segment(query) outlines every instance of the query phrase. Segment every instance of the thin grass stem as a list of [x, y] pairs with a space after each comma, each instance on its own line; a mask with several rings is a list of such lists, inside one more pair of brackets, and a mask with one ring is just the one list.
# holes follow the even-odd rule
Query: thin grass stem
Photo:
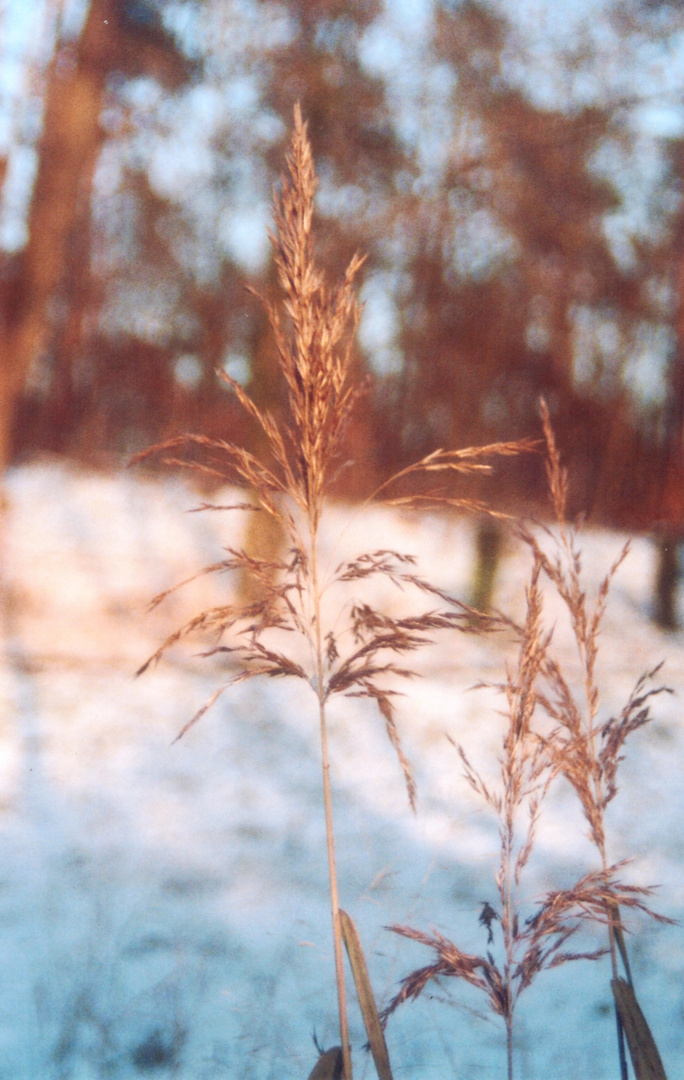
[[321, 593], [318, 582], [318, 519], [311, 513], [309, 517], [310, 551], [316, 674], [316, 688], [319, 705], [319, 712], [323, 792], [331, 910], [336, 984], [341, 1044], [342, 1048], [344, 1080], [352, 1080], [352, 1066], [344, 972], [342, 930], [340, 920], [339, 890], [337, 872], [327, 731], [326, 700], [324, 681], [324, 662], [321, 620]]

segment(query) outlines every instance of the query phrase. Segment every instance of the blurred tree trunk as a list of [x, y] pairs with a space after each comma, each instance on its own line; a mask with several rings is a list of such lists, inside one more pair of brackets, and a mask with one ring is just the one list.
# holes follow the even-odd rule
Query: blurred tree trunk
[[79, 39], [58, 42], [47, 72], [43, 129], [37, 148], [38, 166], [27, 222], [28, 241], [17, 261], [10, 287], [6, 290], [0, 346], [0, 474], [5, 470], [12, 456], [13, 422], [17, 403], [33, 367], [51, 353], [55, 332], [71, 320], [70, 338], [80, 320], [83, 296], [88, 287], [90, 259], [89, 242], [83, 242], [84, 223], [89, 223], [93, 173], [105, 135], [100, 123], [108, 79], [114, 70], [128, 76], [147, 73], [174, 87], [187, 78], [188, 67], [170, 37], [142, 0], [134, 4], [127, 0], [91, 0]]
[[677, 606], [677, 594], [680, 574], [678, 549], [679, 545], [679, 538], [673, 534], [666, 534], [659, 537], [657, 541], [657, 552], [655, 590], [654, 619], [657, 625], [666, 630], [676, 630], [679, 625]]
[[43, 132], [38, 148], [39, 162], [28, 221], [28, 243], [20, 258], [13, 289], [12, 306], [6, 315], [0, 372], [0, 472], [5, 470], [11, 454], [12, 426], [15, 406], [33, 364], [48, 347], [54, 307], [63, 281], [71, 243], [83, 200], [90, 198], [93, 171], [102, 136], [99, 121], [115, 26], [109, 19], [111, 0], [92, 0], [82, 35], [77, 43], [58, 46], [48, 72]]
[[504, 534], [500, 522], [493, 517], [485, 516], [478, 521], [475, 533], [475, 558], [470, 603], [476, 610], [486, 614], [491, 612], [494, 593], [504, 542]]
[[[678, 253], [677, 281], [678, 309], [676, 327], [676, 350], [670, 362], [666, 400], [663, 420], [664, 464], [663, 477], [658, 481], [662, 488], [658, 517], [657, 558], [654, 606], [654, 616], [656, 623], [666, 630], [678, 629], [677, 595], [680, 579], [679, 549], [684, 539], [684, 258], [679, 254], [684, 236], [684, 216], [674, 235], [674, 249]], [[684, 161], [681, 161], [680, 170], [684, 170]]]

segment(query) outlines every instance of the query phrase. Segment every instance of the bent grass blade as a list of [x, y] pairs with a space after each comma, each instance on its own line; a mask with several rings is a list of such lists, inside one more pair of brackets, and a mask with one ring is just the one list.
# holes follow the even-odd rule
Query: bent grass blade
[[379, 1080], [393, 1080], [386, 1043], [371, 985], [365, 958], [356, 926], [346, 911], [340, 909], [339, 916], [343, 938], [351, 966], [358, 998], [366, 1029], [372, 1054]]
[[611, 981], [615, 1002], [629, 1049], [636, 1080], [667, 1080], [666, 1075], [654, 1037], [639, 1005], [633, 989], [625, 979], [618, 978]]

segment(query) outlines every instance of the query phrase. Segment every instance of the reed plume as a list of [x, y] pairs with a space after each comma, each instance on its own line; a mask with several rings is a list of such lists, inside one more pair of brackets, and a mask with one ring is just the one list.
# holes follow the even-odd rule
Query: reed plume
[[472, 765], [462, 746], [458, 748], [468, 783], [497, 817], [500, 843], [500, 861], [495, 875], [496, 903], [484, 900], [478, 920], [486, 935], [486, 947], [482, 954], [467, 954], [451, 940], [436, 932], [426, 933], [407, 926], [394, 925], [389, 929], [428, 947], [436, 954], [433, 962], [408, 974], [384, 1014], [385, 1021], [400, 1004], [419, 995], [434, 978], [460, 978], [484, 992], [494, 1013], [501, 1017], [505, 1023], [508, 1079], [512, 1080], [514, 1067], [514, 1014], [519, 997], [541, 971], [580, 958], [595, 958], [604, 952], [569, 952], [565, 945], [581, 925], [580, 905], [590, 906], [594, 899], [594, 880], [586, 879], [573, 889], [549, 894], [537, 908], [525, 916], [519, 895], [524, 870], [532, 853], [538, 819], [554, 772], [544, 748], [531, 726], [537, 706], [537, 685], [551, 637], [541, 629], [542, 605], [539, 581], [541, 566], [536, 559], [528, 585], [526, 622], [521, 629], [516, 670], [509, 671], [502, 689], [506, 698], [506, 720], [497, 785], [489, 784]]
[[[619, 1057], [622, 1080], [627, 1080], [624, 1026], [620, 1002], [627, 998], [637, 1007], [620, 912], [626, 901], [610, 895], [611, 868], [606, 837], [605, 811], [618, 793], [618, 771], [627, 738], [651, 721], [651, 699], [671, 689], [656, 682], [662, 665], [640, 676], [620, 713], [603, 720], [599, 717], [601, 700], [596, 671], [600, 632], [612, 581], [628, 554], [629, 543], [625, 544], [591, 600], [582, 577], [582, 560], [576, 528], [567, 523], [568, 475], [561, 463], [546, 403], [540, 402], [547, 453], [547, 476], [556, 525], [555, 531], [543, 530], [551, 542], [552, 554], [547, 554], [528, 528], [519, 531], [566, 607], [573, 634], [581, 673], [581, 693], [575, 693], [559, 662], [549, 655], [544, 662], [545, 687], [543, 708], [556, 726], [543, 742], [553, 769], [570, 783], [577, 797], [600, 861], [598, 875], [607, 885], [602, 910], [596, 914], [607, 925], [615, 1005]], [[666, 1076], [656, 1049], [657, 1062], [648, 1080]], [[637, 906], [659, 921], [668, 921], [641, 903]], [[623, 964], [625, 980], [619, 974], [618, 952]]]
[[[514, 1069], [514, 1013], [519, 997], [540, 972], [579, 959], [596, 960], [607, 953], [611, 956], [622, 1075], [627, 1077], [622, 1032], [625, 1026], [638, 1080], [664, 1080], [665, 1075], [655, 1044], [634, 994], [619, 910], [636, 909], [664, 922], [645, 902], [651, 889], [627, 885], [619, 879], [626, 863], [609, 863], [605, 832], [604, 811], [617, 792], [617, 773], [626, 737], [650, 720], [650, 700], [667, 688], [649, 685], [659, 668], [640, 678], [619, 717], [598, 722], [599, 694], [595, 671], [600, 627], [612, 578], [627, 553], [626, 547], [601, 584], [592, 610], [581, 577], [581, 554], [574, 532], [566, 522], [567, 477], [561, 466], [546, 406], [542, 402], [542, 416], [547, 449], [547, 471], [557, 528], [544, 530], [556, 549], [555, 558], [546, 554], [531, 531], [519, 522], [516, 529], [533, 553], [533, 566], [526, 592], [527, 614], [522, 628], [510, 622], [519, 639], [517, 666], [499, 687], [506, 697], [506, 718], [498, 786], [488, 785], [459, 746], [466, 780], [499, 820], [500, 860], [495, 876], [497, 902], [483, 902], [479, 920], [486, 933], [488, 947], [481, 955], [466, 953], [442, 934], [396, 925], [389, 929], [430, 948], [436, 956], [431, 963], [410, 973], [384, 1013], [385, 1021], [400, 1004], [419, 995], [432, 980], [447, 977], [460, 978], [484, 992], [493, 1011], [505, 1021], [508, 1080], [512, 1080]], [[578, 797], [601, 863], [569, 888], [548, 892], [534, 910], [525, 912], [520, 897], [521, 878], [533, 848], [537, 824], [550, 786], [560, 775], [568, 779]], [[551, 634], [543, 630], [540, 579], [544, 574], [566, 603], [581, 663], [584, 705], [575, 698], [561, 664], [551, 651]], [[594, 922], [607, 926], [608, 947], [588, 951], [570, 951], [565, 945], [581, 928]], [[621, 951], [627, 979], [619, 980], [616, 950]], [[553, 720], [552, 731], [539, 722], [540, 712]], [[639, 1070], [636, 1063], [648, 1057], [650, 1071]], [[500, 938], [500, 960], [494, 954], [495, 935]]]
[[[345, 991], [329, 764], [327, 705], [335, 695], [365, 697], [376, 703], [404, 775], [409, 801], [415, 803], [415, 785], [410, 765], [403, 751], [394, 708], [395, 691], [388, 680], [411, 678], [414, 672], [403, 660], [430, 642], [432, 633], [441, 629], [484, 630], [495, 623], [427, 583], [418, 573], [414, 556], [388, 550], [367, 551], [328, 570], [321, 563], [319, 532], [327, 495], [339, 464], [347, 424], [364, 386], [353, 380], [352, 347], [360, 311], [354, 288], [363, 260], [355, 255], [338, 285], [329, 288], [313, 254], [313, 208], [316, 179], [307, 130], [297, 106], [287, 172], [275, 197], [275, 231], [271, 237], [282, 297], [279, 305], [262, 297], [273, 332], [281, 374], [286, 384], [289, 413], [285, 422], [258, 408], [241, 385], [223, 371], [217, 372], [262, 431], [270, 457], [268, 462], [230, 441], [189, 434], [171, 439], [135, 457], [136, 462], [155, 454], [167, 465], [188, 467], [224, 483], [236, 483], [252, 492], [252, 500], [222, 505], [204, 502], [199, 509], [210, 511], [239, 510], [273, 519], [287, 538], [289, 549], [279, 558], [259, 558], [242, 549], [226, 549], [226, 558], [203, 569], [200, 574], [249, 574], [259, 586], [246, 602], [232, 599], [200, 613], [168, 637], [138, 672], [157, 662], [169, 648], [190, 635], [209, 636], [212, 645], [202, 655], [224, 654], [232, 665], [230, 674], [185, 726], [179, 737], [198, 721], [228, 687], [256, 676], [299, 678], [309, 684], [317, 703], [340, 1036], [345, 1080], [352, 1078]], [[422, 475], [443, 477], [491, 470], [490, 458], [531, 448], [528, 442], [433, 452], [384, 483], [371, 498], [387, 497], [389, 484]], [[364, 601], [363, 585], [378, 577], [427, 597], [432, 607], [418, 615], [394, 617]], [[352, 594], [333, 620], [323, 602], [335, 585]], [[285, 631], [303, 647], [284, 651], [274, 644], [274, 632]], [[425, 496], [401, 496], [385, 501], [417, 506]], [[446, 495], [446, 501], [471, 506], [468, 500]], [[172, 589], [154, 599], [159, 604]]]

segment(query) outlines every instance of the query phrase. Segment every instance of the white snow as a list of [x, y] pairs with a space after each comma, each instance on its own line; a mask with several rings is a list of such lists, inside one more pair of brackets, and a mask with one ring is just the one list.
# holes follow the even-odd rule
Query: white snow
[[[0, 919], [4, 976], [0, 982], [0, 1079], [161, 1077], [305, 1080], [316, 1058], [312, 1034], [326, 1047], [337, 1041], [315, 699], [305, 683], [253, 681], [231, 689], [179, 743], [172, 740], [222, 678], [220, 661], [194, 657], [196, 646], [180, 647], [137, 681], [132, 673], [186, 617], [226, 595], [227, 578], [201, 578], [149, 613], [147, 601], [241, 542], [241, 515], [184, 513], [201, 500], [178, 481], [88, 473], [50, 461], [16, 469], [7, 478], [9, 505], [4, 534], [3, 654], [0, 669]], [[497, 859], [496, 826], [465, 783], [451, 736], [485, 772], [494, 769], [501, 739], [500, 702], [490, 692], [468, 689], [481, 680], [499, 680], [513, 655], [504, 638], [477, 639], [441, 636], [399, 707], [400, 730], [420, 784], [418, 814], [408, 809], [403, 781], [381, 721], [368, 703], [345, 699], [332, 708], [331, 745], [342, 904], [357, 921], [378, 998], [386, 1003], [403, 975], [432, 959], [426, 950], [383, 929], [393, 922], [440, 929], [465, 949], [483, 950], [480, 901], [495, 898], [493, 875]], [[619, 792], [610, 812], [610, 856], [634, 860], [624, 875], [631, 883], [660, 885], [654, 906], [674, 919], [684, 917], [684, 723], [684, 635], [659, 633], [648, 620], [654, 548], [642, 537], [616, 577], [604, 625], [599, 667], [603, 716], [620, 710], [639, 674], [665, 660], [662, 678], [677, 692], [654, 699], [654, 723], [628, 741]], [[517, 1075], [526, 1080], [608, 1080], [617, 1074], [608, 964], [600, 962], [569, 965], [542, 975], [520, 1000]], [[504, 1075], [504, 1037], [481, 995], [456, 982], [432, 989], [390, 1018], [388, 1041], [395, 1077], [416, 1080]], [[332, 506], [323, 539], [330, 548], [342, 534], [350, 552], [386, 547], [419, 555], [422, 573], [465, 599], [473, 555], [469, 523], [372, 509], [363, 518]], [[684, 1010], [682, 930], [630, 918], [633, 969], [639, 998], [656, 1035], [670, 1080], [684, 1077]], [[525, 885], [531, 898], [596, 866], [571, 794], [560, 785], [551, 798]], [[499, 607], [520, 616], [529, 559], [510, 542], [496, 599]], [[596, 585], [620, 550], [624, 536], [587, 531], [583, 546], [588, 581]], [[351, 1020], [356, 1077], [374, 1076], [352, 991]], [[547, 618], [566, 663], [574, 660], [559, 608], [550, 601]], [[397, 612], [406, 597], [394, 592], [388, 600]]]

